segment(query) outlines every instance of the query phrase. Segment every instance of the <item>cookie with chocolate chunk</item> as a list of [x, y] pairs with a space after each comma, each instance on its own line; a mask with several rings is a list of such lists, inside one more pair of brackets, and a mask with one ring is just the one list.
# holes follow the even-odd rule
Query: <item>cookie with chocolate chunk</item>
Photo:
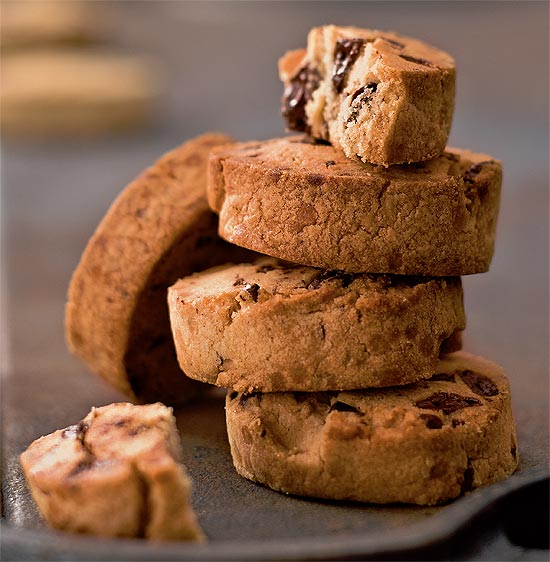
[[244, 392], [317, 391], [400, 385], [428, 378], [433, 374], [441, 350], [454, 351], [460, 348], [460, 331], [466, 327], [460, 278], [437, 278], [358, 274], [322, 270], [278, 262], [270, 257], [251, 264], [219, 266], [180, 280], [169, 289], [168, 297], [171, 325], [180, 366], [188, 376], [202, 381]]
[[431, 505], [455, 498], [465, 492], [501, 480], [513, 473], [518, 463], [517, 441], [511, 408], [509, 384], [501, 367], [487, 360], [462, 352], [445, 356], [440, 362], [431, 380], [397, 388], [359, 390], [352, 392], [241, 394], [235, 391], [229, 392], [226, 402], [227, 427], [234, 465], [242, 476], [282, 492], [303, 496], [377, 503], [407, 503]]
[[90, 239], [71, 280], [66, 309], [66, 336], [69, 349], [83, 361], [89, 368], [132, 399], [149, 402], [180, 403], [194, 396], [202, 386], [183, 375], [178, 366], [171, 336], [166, 299], [167, 290], [178, 278], [226, 261], [247, 259], [250, 254], [223, 241], [217, 236], [217, 218], [208, 208], [205, 193], [207, 155], [212, 147], [229, 142], [230, 138], [221, 134], [207, 134], [185, 143], [167, 154], [140, 175], [118, 196]]
[[183, 466], [181, 445], [172, 411], [160, 403], [138, 407], [124, 402], [93, 409], [82, 421], [75, 425], [40, 438], [32, 443], [19, 459], [34, 498], [47, 522], [55, 528], [71, 532], [116, 537], [139, 537], [151, 539], [200, 540], [204, 538], [190, 504], [191, 484]]
[[285, 85], [282, 103], [282, 112], [289, 130], [304, 131], [316, 138], [328, 141], [351, 158], [358, 157], [365, 162], [386, 165], [422, 161], [439, 155], [444, 149], [449, 135], [454, 107], [455, 81], [455, 62], [448, 54], [415, 39], [381, 31], [329, 25], [312, 29], [308, 35], [307, 50], [290, 51], [279, 62], [280, 76]]
[[384, 168], [346, 158], [343, 153], [330, 146], [310, 143], [306, 137], [296, 136], [267, 141], [237, 144], [215, 150], [210, 157], [208, 181], [208, 199], [212, 208], [220, 214], [219, 232], [223, 238], [235, 244], [275, 257], [310, 266], [354, 272], [391, 273], [404, 275], [457, 276], [487, 271], [493, 254], [502, 175], [501, 164], [489, 156], [451, 148], [438, 157], [423, 163]]

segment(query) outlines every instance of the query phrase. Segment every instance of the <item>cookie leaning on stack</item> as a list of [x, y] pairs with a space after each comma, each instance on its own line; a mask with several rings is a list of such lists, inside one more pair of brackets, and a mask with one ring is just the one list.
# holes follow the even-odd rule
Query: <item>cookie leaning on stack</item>
[[459, 275], [486, 272], [492, 259], [501, 183], [501, 164], [489, 156], [445, 147], [454, 101], [454, 64], [449, 56], [412, 39], [375, 31], [329, 26], [311, 31], [306, 52], [292, 52], [284, 56], [279, 67], [286, 86], [282, 109], [291, 129], [301, 130], [334, 146], [304, 136], [230, 145], [211, 152], [207, 186], [209, 204], [220, 216], [219, 235], [235, 244], [301, 265], [292, 265], [271, 261], [220, 267], [181, 280], [169, 289], [170, 320], [180, 364], [192, 378], [229, 387], [226, 412], [233, 461], [239, 474], [277, 490], [298, 495], [372, 502], [438, 503], [510, 475], [517, 466], [517, 446], [506, 377], [498, 366], [462, 352], [443, 356], [437, 365], [438, 354], [460, 349], [460, 338], [455, 337], [464, 327]]

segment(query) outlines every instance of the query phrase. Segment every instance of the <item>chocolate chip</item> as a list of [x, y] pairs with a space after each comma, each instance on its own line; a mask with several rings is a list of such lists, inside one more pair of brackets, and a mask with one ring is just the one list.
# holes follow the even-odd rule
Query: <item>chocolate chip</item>
[[271, 265], [264, 265], [262, 266], [261, 266], [256, 269], [256, 273], [265, 273], [271, 271], [275, 269], [275, 267]]
[[384, 40], [389, 43], [394, 47], [398, 49], [402, 49], [406, 46], [404, 44], [392, 39], [385, 37], [380, 37]]
[[300, 69], [287, 86], [283, 95], [282, 104], [282, 113], [283, 117], [286, 121], [288, 129], [298, 131], [309, 131], [309, 127], [306, 119], [305, 106], [312, 96], [314, 91], [319, 87], [321, 77], [318, 71], [307, 65]]
[[493, 161], [484, 161], [471, 166], [464, 174], [463, 177], [465, 182], [473, 183], [476, 176], [481, 172], [484, 165], [493, 163]]
[[446, 415], [464, 408], [481, 405], [481, 402], [475, 398], [462, 396], [454, 393], [438, 392], [424, 399], [420, 400], [415, 403], [415, 406], [422, 409], [439, 410], [443, 411]]
[[353, 93], [350, 104], [350, 113], [347, 120], [347, 123], [356, 122], [360, 110], [365, 104], [371, 102], [373, 94], [377, 91], [378, 84], [374, 82], [371, 82], [361, 88], [360, 88]]
[[455, 382], [455, 376], [454, 374], [444, 373], [437, 373], [432, 376], [429, 380], [432, 381], [436, 381]]
[[325, 165], [327, 168], [331, 166], [336, 165], [336, 162], [333, 160], [329, 160], [325, 162]]
[[351, 39], [344, 39], [337, 41], [334, 52], [334, 67], [332, 79], [333, 84], [337, 93], [341, 93], [343, 89], [348, 74], [351, 68], [359, 56], [366, 42], [364, 39], [356, 38]]
[[94, 461], [93, 458], [86, 458], [78, 463], [73, 469], [69, 472], [68, 477], [73, 477], [85, 471], [90, 469], [94, 465]]
[[241, 277], [237, 277], [237, 278], [233, 284], [233, 286], [241, 286], [246, 284], [246, 282]]
[[242, 394], [239, 401], [239, 405], [243, 407], [247, 405], [249, 399], [253, 398], [257, 398], [259, 403], [261, 400], [261, 393], [257, 392], [253, 392], [253, 393], [246, 394]]
[[452, 422], [452, 427], [455, 428], [461, 425], [463, 425], [465, 424], [464, 420], [460, 419], [453, 419]]
[[261, 432], [260, 436], [263, 438], [266, 436], [267, 432], [264, 428]]
[[254, 283], [255, 284], [247, 284], [244, 288], [244, 289], [251, 297], [253, 301], [253, 302], [257, 302], [259, 293], [260, 287], [258, 284]]
[[317, 174], [311, 173], [307, 175], [307, 179], [308, 183], [314, 186], [319, 186], [323, 184], [325, 180], [325, 179], [321, 174]]
[[413, 57], [408, 55], [399, 55], [402, 59], [406, 60], [406, 61], [421, 65], [431, 67], [432, 63], [426, 59]]
[[465, 370], [460, 372], [460, 376], [465, 384], [476, 394], [483, 396], [494, 396], [499, 394], [498, 387], [487, 377], [474, 372], [470, 370]]
[[474, 474], [474, 470], [468, 462], [468, 467], [464, 470], [463, 481], [461, 487], [461, 494], [471, 491], [473, 488]]
[[439, 429], [443, 427], [443, 423], [442, 421], [438, 416], [430, 414], [422, 414], [421, 413], [420, 418], [424, 420], [427, 428], [430, 429]]
[[231, 401], [235, 399], [238, 395], [238, 392], [236, 391], [232, 391], [229, 396], [229, 398]]
[[359, 414], [361, 414], [361, 411], [353, 406], [350, 405], [341, 401], [335, 401], [331, 406], [329, 410], [329, 412], [333, 411], [344, 412], [351, 412]]

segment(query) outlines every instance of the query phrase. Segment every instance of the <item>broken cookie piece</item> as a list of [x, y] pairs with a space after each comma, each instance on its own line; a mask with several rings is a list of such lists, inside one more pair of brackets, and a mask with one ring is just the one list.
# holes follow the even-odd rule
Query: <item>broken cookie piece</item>
[[21, 456], [20, 460], [33, 496], [46, 520], [52, 527], [70, 532], [117, 537], [138, 537], [163, 540], [200, 540], [204, 538], [190, 504], [191, 483], [181, 463], [182, 453], [180, 441], [171, 409], [159, 403], [139, 406], [123, 402], [93, 409], [80, 423], [37, 439]]
[[289, 130], [306, 132], [315, 138], [327, 141], [351, 158], [360, 157], [364, 162], [385, 165], [416, 162], [435, 157], [443, 151], [449, 134], [454, 106], [455, 78], [455, 65], [453, 59], [446, 53], [415, 39], [381, 31], [329, 25], [312, 29], [308, 35], [307, 50], [288, 51], [280, 60], [279, 73], [285, 87], [282, 103], [282, 113]]

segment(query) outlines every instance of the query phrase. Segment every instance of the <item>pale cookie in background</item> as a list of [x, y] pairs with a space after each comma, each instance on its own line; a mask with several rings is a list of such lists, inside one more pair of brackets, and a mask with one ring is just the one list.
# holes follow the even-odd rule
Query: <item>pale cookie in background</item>
[[201, 381], [244, 392], [303, 391], [337, 390], [398, 385], [429, 378], [433, 374], [441, 350], [454, 351], [460, 348], [460, 331], [466, 327], [460, 278], [437, 278], [352, 274], [277, 263], [274, 259], [266, 258], [251, 264], [220, 266], [182, 279], [169, 289], [169, 306], [172, 330], [180, 365], [187, 375]]
[[201, 388], [200, 384], [185, 377], [178, 366], [171, 334], [166, 300], [167, 290], [178, 278], [227, 261], [249, 259], [251, 254], [222, 241], [217, 234], [217, 217], [209, 210], [205, 193], [207, 155], [212, 147], [229, 142], [230, 138], [221, 134], [206, 134], [185, 143], [167, 154], [140, 175], [120, 193], [90, 239], [71, 280], [66, 311], [66, 335], [68, 346], [89, 368], [132, 399], [151, 402], [180, 403], [194, 396]]
[[79, 44], [91, 42], [100, 38], [102, 28], [106, 22], [101, 8], [94, 2], [87, 2], [76, 0], [66, 1], [34, 0], [14, 0], [10, 1], [2, 1], [1, 7], [0, 30], [0, 45], [2, 49], [34, 46], [39, 45], [70, 44]]
[[137, 127], [149, 122], [153, 117], [155, 101], [160, 93], [160, 78], [153, 68], [153, 61], [143, 56], [125, 55], [93, 50], [61, 50], [37, 50], [23, 51], [7, 55], [2, 58], [2, 77], [0, 126], [3, 134], [18, 136], [80, 136], [93, 135]]
[[294, 137], [237, 144], [212, 151], [208, 172], [208, 199], [211, 206], [220, 216], [220, 236], [233, 243], [281, 259], [315, 267], [360, 272], [434, 276], [457, 276], [487, 271], [493, 254], [502, 176], [501, 164], [489, 156], [450, 148], [439, 157], [422, 163], [384, 168], [349, 159], [331, 146], [314, 144], [304, 137]]
[[307, 50], [290, 51], [279, 61], [279, 74], [285, 85], [282, 106], [282, 111], [289, 130], [304, 131], [315, 138], [325, 140], [343, 151], [350, 158], [358, 157], [365, 162], [386, 165], [421, 161], [438, 156], [444, 149], [449, 135], [454, 107], [455, 83], [455, 62], [449, 55], [418, 40], [388, 32], [330, 25], [312, 29], [308, 36]]
[[34, 498], [46, 520], [52, 527], [70, 532], [117, 537], [139, 537], [164, 540], [201, 540], [205, 537], [199, 527], [190, 503], [191, 483], [182, 464], [182, 449], [174, 418], [171, 409], [159, 404], [136, 406], [124, 402], [93, 409], [79, 424], [58, 431], [34, 441], [19, 458]]
[[503, 479], [513, 473], [518, 464], [516, 433], [511, 409], [509, 385], [501, 366], [461, 351], [442, 358], [431, 381], [395, 388], [361, 390], [353, 392], [240, 394], [235, 391], [229, 393], [226, 402], [227, 428], [234, 464], [240, 475], [279, 491], [302, 496], [379, 503], [407, 503], [431, 505], [455, 498], [465, 492]]

